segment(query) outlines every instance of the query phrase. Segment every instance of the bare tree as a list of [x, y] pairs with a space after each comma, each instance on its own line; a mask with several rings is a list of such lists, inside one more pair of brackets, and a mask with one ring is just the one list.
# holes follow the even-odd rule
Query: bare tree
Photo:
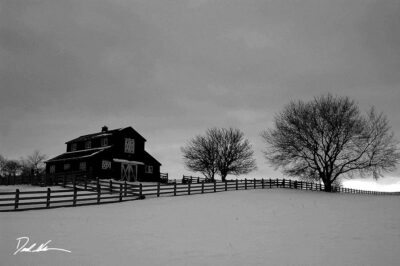
[[221, 129], [215, 129], [215, 137], [218, 141], [218, 159], [217, 161], [218, 171], [221, 177], [222, 181], [225, 181], [227, 175], [230, 174], [237, 175], [246, 174], [256, 169], [256, 162], [253, 157], [254, 153], [250, 144], [248, 140], [244, 138], [244, 134], [240, 130], [231, 128], [227, 129], [223, 128]]
[[205, 136], [198, 136], [191, 140], [182, 150], [186, 167], [190, 170], [203, 173], [207, 177], [213, 179], [216, 173], [220, 175], [222, 180], [225, 181], [228, 174], [238, 175], [242, 174], [246, 174], [256, 169], [256, 164], [253, 156], [253, 152], [250, 144], [248, 140], [244, 139], [244, 135], [239, 129], [211, 128], [213, 129], [208, 129]]
[[36, 175], [42, 172], [45, 166], [45, 163], [44, 163], [47, 158], [47, 155], [43, 154], [38, 150], [34, 150], [32, 154], [27, 156], [26, 158], [22, 158], [21, 161], [21, 165], [22, 163], [23, 167], [30, 170]]
[[214, 181], [217, 170], [217, 165], [216, 161], [218, 155], [217, 144], [215, 139], [209, 137], [209, 130], [206, 136], [201, 136], [199, 135], [190, 140], [185, 147], [181, 148], [183, 155], [184, 163], [186, 167], [190, 170], [194, 172], [198, 172], [202, 173], [205, 177]]
[[4, 169], [3, 171], [6, 161], [7, 161], [1, 154], [0, 156], [0, 177], [4, 175]]
[[3, 171], [6, 175], [10, 176], [14, 176], [14, 178], [21, 169], [21, 164], [16, 160], [6, 160], [5, 165], [4, 163]]
[[329, 94], [328, 95], [315, 98], [309, 102], [300, 101], [296, 102], [292, 101], [284, 110], [275, 117], [275, 127], [262, 133], [263, 138], [268, 146], [264, 154], [271, 164], [278, 168], [282, 168], [284, 173], [290, 176], [316, 178], [323, 181], [326, 191], [332, 191], [332, 184], [340, 183], [341, 178], [352, 178], [356, 172], [362, 177], [371, 173], [375, 179], [381, 177], [383, 172], [393, 171], [400, 158], [398, 143], [390, 129], [387, 118], [382, 114], [377, 114], [373, 107], [367, 114], [363, 115], [354, 101], [346, 97], [335, 97]]

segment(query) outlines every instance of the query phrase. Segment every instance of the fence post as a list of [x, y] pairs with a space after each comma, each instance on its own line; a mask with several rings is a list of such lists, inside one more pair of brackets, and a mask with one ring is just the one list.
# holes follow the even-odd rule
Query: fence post
[[276, 182], [276, 188], [280, 187], [279, 186], [279, 179], [277, 177]]
[[101, 195], [101, 188], [98, 177], [96, 178], [97, 186], [96, 184], [97, 190], [97, 201], [98, 205], [100, 203]]
[[294, 189], [297, 189], [298, 185], [298, 183], [296, 179], [294, 182]]
[[143, 199], [143, 190], [142, 183], [140, 183], [139, 186], [139, 193], [140, 199]]
[[47, 190], [47, 197], [46, 204], [46, 208], [49, 208], [50, 206], [50, 200], [51, 194], [51, 190], [49, 187]]
[[113, 193], [112, 188], [112, 181], [110, 178], [109, 184], [109, 188], [111, 195]]
[[227, 191], [227, 181], [225, 179], [225, 191]]
[[189, 181], [188, 186], [188, 195], [190, 195], [191, 183]]
[[19, 200], [19, 196], [20, 192], [19, 189], [16, 189], [15, 198], [15, 207], [14, 205], [15, 209], [16, 211], [18, 208]]
[[236, 190], [238, 190], [238, 179], [236, 179]]
[[157, 197], [160, 197], [160, 182], [158, 182], [157, 185]]
[[121, 203], [123, 196], [123, 186], [120, 182], [119, 196], [119, 200]]
[[124, 184], [124, 196], [127, 197], [127, 182], [125, 179]]
[[101, 191], [99, 188], [97, 191], [97, 204], [100, 204], [101, 195]]
[[204, 179], [202, 182], [201, 192], [203, 195], [204, 191]]
[[174, 186], [174, 196], [178, 195], [177, 194], [176, 190], [177, 186], [175, 181]]
[[76, 206], [77, 193], [77, 189], [74, 185], [73, 198], [73, 206]]
[[197, 183], [200, 183], [200, 179], [201, 178], [197, 177]]
[[84, 187], [86, 191], [87, 189], [87, 177], [85, 177], [84, 183]]
[[247, 178], [245, 178], [245, 190], [247, 190]]
[[254, 177], [254, 189], [256, 189], [256, 179]]
[[261, 182], [262, 180], [262, 189], [264, 189], [264, 178], [262, 178]]
[[216, 180], [214, 180], [214, 192], [216, 192]]

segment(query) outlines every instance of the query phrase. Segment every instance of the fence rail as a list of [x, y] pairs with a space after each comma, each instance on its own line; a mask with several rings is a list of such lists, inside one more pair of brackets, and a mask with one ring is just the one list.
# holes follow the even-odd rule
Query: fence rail
[[[279, 188], [318, 191], [324, 191], [324, 185], [320, 184], [299, 181], [280, 179], [274, 179], [230, 180], [223, 182], [219, 181], [209, 182], [202, 181], [197, 183], [176, 183], [164, 184], [160, 183], [154, 184], [134, 184], [124, 181], [124, 182], [112, 180], [98, 180], [81, 182], [73, 178], [73, 182], [68, 182], [64, 179], [62, 184], [65, 188], [53, 190], [50, 187], [43, 191], [21, 191], [17, 188], [15, 192], [0, 192], [0, 211], [13, 211], [37, 209], [76, 206], [120, 202], [130, 200], [144, 199], [146, 197], [177, 196], [220, 192], [225, 191], [256, 189], [268, 189]], [[400, 195], [400, 192], [383, 192], [359, 190], [340, 187], [333, 187], [333, 192], [357, 194], [384, 195]]]
[[140, 199], [140, 194], [132, 184], [109, 181], [108, 182], [97, 179], [96, 181], [84, 184], [76, 182], [75, 184], [65, 183], [65, 188], [59, 189], [55, 189], [47, 188], [47, 190], [39, 191], [21, 191], [17, 188], [15, 192], [0, 192], [0, 212], [9, 211], [14, 211], [38, 209], [76, 206], [100, 204]]

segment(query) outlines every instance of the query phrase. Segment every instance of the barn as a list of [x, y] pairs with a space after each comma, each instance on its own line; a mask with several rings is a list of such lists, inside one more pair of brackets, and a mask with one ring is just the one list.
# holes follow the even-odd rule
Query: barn
[[46, 161], [46, 173], [48, 177], [70, 176], [83, 177], [90, 179], [99, 178], [112, 178], [118, 180], [134, 182], [137, 181], [160, 181], [160, 169], [161, 163], [159, 162], [145, 150], [145, 145], [146, 139], [131, 127], [109, 130], [107, 126], [103, 126], [100, 132], [85, 135], [78, 137], [66, 142], [66, 152]]

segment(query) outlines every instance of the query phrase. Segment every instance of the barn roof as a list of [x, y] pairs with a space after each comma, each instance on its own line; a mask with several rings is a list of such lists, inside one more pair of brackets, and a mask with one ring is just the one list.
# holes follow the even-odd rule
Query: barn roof
[[156, 162], [158, 164], [161, 166], [161, 163], [152, 156], [146, 151], [144, 151], [144, 155], [145, 159]]
[[111, 130], [103, 131], [98, 132], [80, 136], [71, 140], [67, 141], [66, 144], [70, 143], [75, 142], [90, 140], [95, 138], [99, 138], [107, 136], [111, 136], [117, 132], [122, 131], [126, 129], [129, 129], [133, 131], [138, 135], [145, 140], [146, 139], [142, 136], [136, 131], [131, 127], [126, 127], [124, 128], [120, 128]]
[[91, 157], [102, 152], [107, 149], [113, 146], [105, 146], [107, 147], [103, 147], [90, 149], [79, 151], [68, 152], [64, 153], [46, 161], [47, 162], [61, 161], [68, 160], [73, 160], [78, 159]]

